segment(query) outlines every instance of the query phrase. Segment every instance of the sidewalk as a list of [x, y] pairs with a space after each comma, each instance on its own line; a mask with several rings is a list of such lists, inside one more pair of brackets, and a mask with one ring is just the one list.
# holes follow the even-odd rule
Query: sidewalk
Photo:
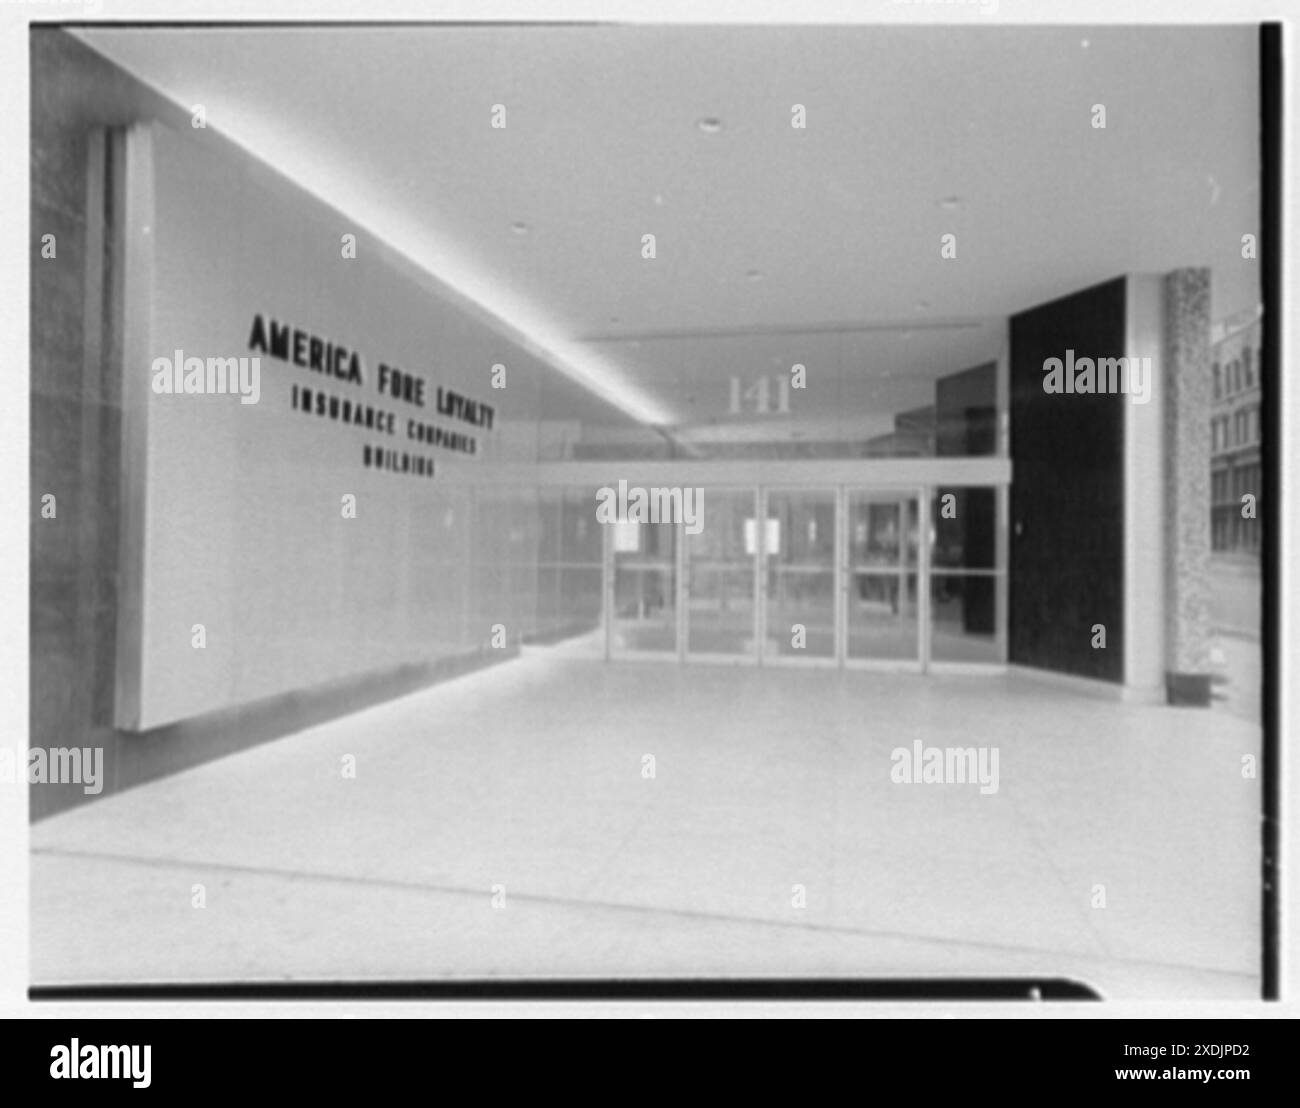
[[1263, 659], [1260, 629], [1262, 594], [1261, 574], [1257, 558], [1234, 555], [1216, 555], [1211, 558], [1213, 585], [1211, 592], [1211, 616], [1214, 638], [1211, 657], [1214, 707], [1254, 723], [1260, 723], [1262, 708], [1262, 677]]

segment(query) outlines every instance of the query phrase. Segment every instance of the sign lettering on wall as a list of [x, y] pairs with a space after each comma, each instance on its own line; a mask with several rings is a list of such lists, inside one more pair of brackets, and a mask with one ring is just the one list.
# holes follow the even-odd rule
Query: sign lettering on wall
[[484, 431], [492, 431], [496, 412], [492, 406], [440, 385], [430, 389], [424, 377], [380, 361], [372, 376], [359, 352], [258, 312], [254, 316], [248, 341], [249, 350], [318, 375], [319, 382], [306, 378], [290, 387], [291, 410], [362, 428], [387, 438], [363, 444], [362, 461], [364, 467], [431, 478], [436, 471], [433, 456], [403, 449], [386, 439], [397, 439], [400, 443], [447, 450], [466, 455], [477, 455], [480, 443], [475, 435], [428, 421], [435, 416]]

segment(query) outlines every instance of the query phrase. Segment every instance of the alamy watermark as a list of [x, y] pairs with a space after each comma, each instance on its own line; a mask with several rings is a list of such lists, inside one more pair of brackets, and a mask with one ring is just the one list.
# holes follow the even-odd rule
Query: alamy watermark
[[1064, 359], [1052, 357], [1043, 362], [1044, 377], [1043, 384], [1044, 392], [1050, 394], [1128, 394], [1134, 404], [1145, 404], [1150, 400], [1153, 381], [1152, 358], [1076, 358], [1073, 349], [1067, 349]]
[[206, 359], [185, 356], [182, 350], [177, 349], [171, 358], [161, 357], [154, 359], [152, 366], [153, 377], [152, 386], [154, 394], [239, 394], [241, 404], [257, 404], [260, 398], [260, 357], [210, 357]]
[[607, 486], [597, 490], [596, 520], [601, 524], [632, 523], [683, 523], [687, 534], [699, 534], [703, 527], [703, 488], [657, 488], [629, 487], [627, 481], [621, 479], [616, 490]]
[[151, 1083], [151, 1045], [104, 1045], [82, 1044], [78, 1038], [72, 1038], [67, 1045], [60, 1044], [51, 1048], [50, 1077], [54, 1079], [94, 1079], [131, 1080], [134, 1088], [148, 1088]]
[[896, 784], [978, 784], [982, 796], [997, 793], [999, 785], [999, 747], [925, 747], [921, 740], [915, 740], [910, 748], [895, 748], [891, 754], [891, 781]]
[[97, 795], [102, 791], [104, 782], [103, 766], [104, 752], [102, 747], [86, 748], [32, 748], [24, 753], [21, 749], [4, 746], [0, 748], [0, 783], [10, 784], [24, 781], [28, 784], [81, 784], [86, 795]]

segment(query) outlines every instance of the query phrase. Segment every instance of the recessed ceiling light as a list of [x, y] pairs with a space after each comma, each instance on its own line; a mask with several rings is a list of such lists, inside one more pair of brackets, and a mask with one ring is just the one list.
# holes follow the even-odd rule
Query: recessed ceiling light
[[522, 221], [516, 221], [511, 224], [511, 230], [518, 235], [527, 235], [531, 229], [527, 223]]
[[1083, 39], [1081, 42], [1081, 47], [1085, 49], [1089, 48], [1091, 42], [1087, 39]]
[[612, 316], [608, 318], [611, 325], [617, 325], [621, 322], [620, 317], [616, 316]]
[[950, 210], [957, 208], [961, 202], [961, 198], [957, 196], [949, 196], [939, 200], [939, 207]]
[[723, 128], [723, 123], [718, 117], [704, 117], [696, 121], [697, 128], [702, 132], [711, 134], [720, 132]]
[[921, 300], [923, 301], [917, 301], [915, 305], [916, 311], [925, 310], [929, 308], [929, 302]]
[[758, 269], [751, 269], [746, 272], [746, 278], [751, 281], [760, 281], [764, 275]]

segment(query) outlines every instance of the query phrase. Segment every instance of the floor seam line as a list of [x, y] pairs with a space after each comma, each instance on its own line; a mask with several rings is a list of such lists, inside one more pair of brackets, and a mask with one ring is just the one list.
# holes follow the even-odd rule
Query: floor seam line
[[[512, 892], [511, 897], [525, 902], [570, 908], [584, 908], [618, 912], [673, 916], [699, 922], [723, 923], [837, 935], [896, 940], [946, 947], [961, 947], [990, 951], [1009, 951], [1019, 956], [1055, 956], [1086, 961], [1136, 965], [1250, 978], [1250, 972], [1119, 957], [1106, 957], [1048, 948], [1022, 946], [877, 929], [818, 924], [703, 912], [690, 909], [581, 899], [541, 894]], [[162, 868], [210, 868], [252, 876], [287, 878], [325, 883], [364, 885], [416, 893], [480, 897], [488, 894], [461, 886], [444, 886], [355, 876], [252, 866], [233, 863], [138, 856], [54, 848], [33, 848], [31, 853], [53, 857], [91, 859]]]

